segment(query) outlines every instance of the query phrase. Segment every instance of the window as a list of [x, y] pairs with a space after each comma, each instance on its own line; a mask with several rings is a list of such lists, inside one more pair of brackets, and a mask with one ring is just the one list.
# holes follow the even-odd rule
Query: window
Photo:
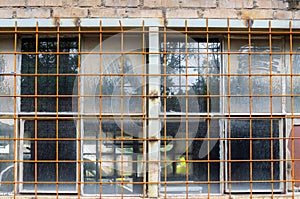
[[[77, 145], [76, 140], [77, 136], [76, 123], [73, 119], [65, 120], [65, 113], [77, 111], [75, 106], [71, 103], [76, 101], [76, 97], [72, 97], [76, 88], [75, 79], [78, 72], [78, 38], [63, 38], [22, 38], [21, 77], [21, 113], [32, 115], [44, 113], [49, 117], [42, 116], [38, 119], [22, 119], [20, 137], [22, 139], [19, 146], [23, 146], [20, 150], [21, 161], [20, 168], [20, 180], [25, 183], [20, 186], [22, 192], [31, 192], [35, 190], [39, 192], [52, 192], [56, 190], [60, 192], [72, 192], [76, 191], [77, 167], [76, 163], [77, 159]], [[57, 114], [59, 118], [51, 116], [53, 112]], [[59, 182], [58, 186], [54, 182]]]
[[[161, 137], [163, 141], [161, 143], [161, 158], [164, 162], [162, 164], [161, 178], [166, 184], [161, 187], [161, 193], [167, 193], [180, 194], [188, 192], [189, 194], [210, 193], [220, 193], [220, 170], [221, 166], [220, 161], [221, 144], [219, 140], [210, 140], [210, 138], [219, 138], [221, 133], [222, 120], [207, 118], [206, 116], [212, 113], [220, 114], [220, 94], [221, 42], [217, 39], [209, 41], [196, 36], [171, 33], [161, 37], [161, 61], [162, 67], [161, 71], [162, 75], [161, 82], [162, 87], [161, 92]], [[191, 184], [187, 187], [185, 183], [187, 180]], [[173, 184], [169, 184], [170, 180]]]
[[157, 197], [210, 197], [217, 195], [249, 194], [254, 197], [264, 194], [273, 197], [277, 194], [283, 196], [296, 195], [299, 188], [298, 134], [299, 118], [299, 45], [298, 29], [291, 23], [261, 20], [247, 27], [239, 20], [170, 20], [164, 25], [155, 20], [114, 20], [84, 19], [81, 23], [75, 24], [67, 19], [59, 25], [46, 25], [37, 19], [41, 24], [28, 27], [14, 25], [0, 30], [0, 134], [0, 195], [47, 195], [55, 197], [62, 195], [73, 197]]

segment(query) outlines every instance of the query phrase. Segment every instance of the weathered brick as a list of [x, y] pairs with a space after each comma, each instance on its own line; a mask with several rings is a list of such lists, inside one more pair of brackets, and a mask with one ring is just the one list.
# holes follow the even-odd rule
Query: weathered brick
[[293, 19], [300, 19], [300, 10], [296, 10], [298, 11], [294, 11]]
[[243, 19], [272, 19], [273, 17], [273, 10], [267, 9], [261, 9], [245, 10], [245, 9], [241, 11], [242, 20]]
[[144, 1], [144, 7], [155, 8], [165, 7], [172, 8], [178, 8], [180, 5], [182, 1], [178, 0], [148, 0]]
[[7, 6], [22, 7], [26, 6], [25, 5], [25, 0], [0, 0], [0, 5], [1, 7], [4, 6], [2, 7]]
[[[63, 6], [63, 0], [54, 0], [56, 1], [52, 0], [44, 0], [44, 5], [47, 6], [52, 6], [56, 7]], [[30, 5], [29, 2], [28, 4]]]
[[253, 8], [253, 0], [219, 0], [219, 4], [220, 8], [230, 8], [234, 9], [241, 8]]
[[100, 8], [98, 9], [90, 9], [90, 17], [94, 18], [101, 17], [105, 17], [109, 18], [120, 17], [124, 16], [125, 13], [125, 9], [121, 9], [107, 8]]
[[[61, 0], [62, 2], [62, 6], [67, 7], [72, 7], [76, 4], [77, 0]], [[54, 0], [53, 2], [55, 2]]]
[[199, 18], [199, 16], [197, 10], [193, 9], [168, 9], [166, 12], [166, 17], [169, 18]]
[[56, 8], [54, 9], [53, 10], [53, 17], [57, 17], [59, 18], [66, 17], [64, 18], [79, 17], [87, 17], [87, 9], [81, 8]]
[[198, 0], [181, 0], [180, 2], [181, 7], [188, 7], [192, 8], [203, 7], [209, 8], [210, 7], [216, 7], [216, 0], [200, 0], [202, 1]]
[[234, 9], [223, 9], [219, 8], [221, 9], [206, 9], [203, 14], [203, 18], [238, 18], [238, 14], [237, 16], [238, 11]]
[[285, 3], [283, 1], [275, 0], [256, 0], [256, 7], [259, 8], [275, 9], [282, 8], [284, 6], [285, 8]]
[[5, 9], [0, 9], [0, 18], [12, 18], [13, 14], [13, 10], [11, 9], [7, 9], [3, 8]]
[[45, 6], [45, 0], [27, 0], [27, 5], [30, 6]]
[[162, 18], [163, 16], [162, 10], [155, 10], [151, 9], [151, 10], [146, 9], [148, 10], [141, 9], [143, 10], [135, 9], [130, 9], [126, 11], [126, 15], [129, 17], [135, 18], [134, 17], [140, 18], [144, 17], [142, 18], [148, 18], [155, 17]]
[[67, 3], [69, 5], [73, 3], [73, 0], [27, 0], [27, 6], [29, 7], [33, 7], [52, 6], [57, 7], [62, 6]]
[[144, 7], [162, 7], [162, 0], [146, 0], [148, 1], [144, 1]]
[[24, 8], [20, 9], [17, 9], [17, 17], [20, 18], [50, 18], [50, 8]]
[[291, 11], [278, 10], [274, 11], [273, 15], [275, 19], [292, 19], [293, 17], [293, 12]]
[[139, 4], [139, 0], [106, 0], [105, 5], [106, 6], [112, 7], [110, 6], [117, 7], [137, 7]]
[[93, 7], [100, 6], [101, 4], [101, 0], [79, 0], [78, 2], [78, 6], [83, 7]]

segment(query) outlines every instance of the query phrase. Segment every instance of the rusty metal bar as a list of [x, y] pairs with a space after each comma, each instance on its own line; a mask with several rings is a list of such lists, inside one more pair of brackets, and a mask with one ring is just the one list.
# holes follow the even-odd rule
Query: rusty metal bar
[[[227, 197], [234, 197], [238, 191], [233, 187], [240, 183], [249, 184], [249, 188], [242, 189], [252, 199], [263, 193], [256, 188], [258, 183], [267, 183], [271, 186], [265, 191], [270, 199], [279, 196], [297, 198], [297, 165], [299, 160], [296, 156], [297, 146], [295, 142], [299, 138], [294, 126], [299, 124], [300, 117], [298, 101], [300, 94], [295, 88], [300, 74], [295, 71], [295, 57], [300, 56], [297, 51], [299, 31], [291, 21], [287, 29], [285, 21], [282, 29], [278, 30], [278, 22], [271, 21], [263, 22], [254, 22], [254, 27], [249, 23], [247, 27], [229, 19], [222, 25], [219, 20], [171, 20], [169, 25], [149, 26], [149, 20], [142, 21], [138, 20], [138, 30], [127, 30], [129, 22], [122, 20], [108, 28], [107, 21], [93, 21], [92, 26], [95, 30], [82, 28], [88, 26], [88, 22], [79, 20], [76, 27], [68, 21], [67, 24], [57, 24], [47, 31], [38, 20], [33, 28], [26, 29], [15, 22], [13, 29], [0, 30], [0, 34], [12, 34], [13, 50], [2, 50], [0, 56], [13, 56], [13, 71], [4, 71], [0, 76], [6, 78], [12, 78], [13, 90], [9, 95], [1, 93], [0, 100], [9, 97], [13, 98], [14, 112], [1, 113], [1, 120], [13, 120], [13, 136], [8, 138], [1, 136], [0, 141], [13, 143], [13, 158], [0, 160], [0, 164], [13, 163], [13, 181], [4, 181], [1, 185], [13, 184], [13, 197], [17, 198], [21, 194], [25, 193], [24, 187], [32, 185], [31, 194], [37, 199], [40, 195], [40, 185], [50, 184], [55, 188], [51, 194], [58, 199], [61, 195], [60, 188], [61, 184], [75, 184], [77, 198], [88, 195], [84, 189], [90, 185], [95, 185], [96, 195], [102, 198], [107, 196], [105, 190], [107, 185], [121, 187], [119, 193], [111, 194], [116, 197], [138, 195], [143, 198], [171, 197], [178, 194], [172, 194], [176, 188], [170, 189], [170, 185], [177, 185], [178, 189], [183, 188], [178, 197], [193, 198], [205, 197], [214, 199], [214, 186], [219, 185], [220, 189], [215, 193]], [[78, 72], [85, 66], [82, 57], [90, 53], [99, 57], [98, 72], [93, 74], [83, 73], [67, 74], [60, 72], [61, 62], [63, 55], [78, 56], [77, 61]], [[131, 99], [141, 99], [141, 112], [126, 112], [126, 86], [125, 78], [141, 78], [141, 92], [134, 95]], [[76, 141], [76, 160], [59, 160], [59, 145], [61, 141]], [[60, 163], [76, 163], [76, 180], [67, 182], [60, 181]], [[55, 163], [55, 180], [51, 182], [39, 180], [39, 163]], [[63, 94], [59, 92], [60, 77], [76, 78], [78, 94]], [[105, 55], [120, 55], [119, 72], [115, 74], [105, 73], [105, 64], [103, 60]], [[77, 124], [76, 137], [64, 138], [60, 136], [60, 121], [73, 120]], [[115, 95], [103, 93], [104, 79], [113, 77], [120, 78], [120, 94]], [[38, 155], [41, 149], [37, 143], [43, 141], [55, 142], [55, 158], [40, 159]], [[51, 74], [41, 73], [39, 58], [46, 55], [57, 57], [54, 64], [56, 72]], [[96, 77], [100, 80], [98, 94], [84, 94], [82, 78]], [[34, 56], [33, 73], [20, 74], [18, 56], [30, 55]], [[56, 83], [55, 94], [40, 94], [40, 77], [53, 77]], [[39, 135], [39, 122], [48, 120], [55, 123], [55, 137], [45, 138]], [[127, 74], [125, 57], [137, 56], [142, 66], [138, 74]], [[107, 33], [113, 34], [119, 33], [119, 49], [106, 51], [101, 44], [105, 42]], [[61, 52], [63, 40], [70, 32], [78, 44], [78, 52]], [[76, 111], [62, 112], [59, 107], [59, 99], [78, 98]], [[19, 39], [26, 38], [23, 34], [31, 34], [35, 42], [33, 52], [19, 50]], [[128, 33], [141, 36], [141, 49], [129, 52], [126, 39]], [[141, 137], [129, 137], [125, 129], [128, 121], [141, 122]], [[104, 101], [113, 96], [121, 102], [119, 113], [106, 113]], [[55, 39], [55, 52], [41, 52], [39, 44], [45, 35]], [[98, 112], [90, 113], [83, 111], [84, 99], [95, 98], [99, 99]], [[268, 71], [263, 74], [254, 70], [256, 55], [268, 57], [267, 63]], [[87, 163], [95, 163], [100, 178], [90, 182], [85, 180]], [[127, 163], [141, 172], [140, 181], [125, 181]], [[55, 109], [52, 113], [39, 111], [40, 99], [55, 99]], [[114, 181], [106, 181], [105, 164], [118, 165], [119, 172]], [[204, 94], [190, 92], [193, 84], [192, 80], [199, 77], [203, 78], [206, 86]], [[34, 81], [32, 93], [20, 93], [20, 79], [29, 77]], [[84, 142], [94, 142], [96, 160], [84, 159]], [[84, 47], [83, 39], [85, 35], [97, 38], [97, 51], [89, 52]], [[234, 157], [234, 143], [247, 143], [247, 152], [242, 160]], [[267, 143], [269, 157], [257, 159], [255, 143], [260, 142]], [[113, 130], [105, 130], [107, 123], [120, 120], [120, 136], [104, 137], [109, 133], [114, 134]], [[89, 125], [83, 121], [97, 120], [98, 129], [93, 137], [85, 136], [85, 127]], [[255, 93], [256, 86], [254, 82], [255, 77], [268, 79], [265, 85], [269, 87], [264, 93]], [[104, 151], [111, 149], [103, 145], [112, 142], [119, 142], [117, 158], [104, 159], [111, 153]], [[246, 179], [238, 180], [234, 174], [237, 163], [247, 165]], [[28, 163], [33, 163], [33, 181], [25, 181], [22, 167]], [[169, 109], [171, 98], [184, 101], [185, 110], [181, 112]], [[257, 164], [268, 164], [268, 179], [257, 178]], [[127, 159], [126, 154], [126, 142], [137, 142], [138, 152]], [[214, 54], [225, 61], [220, 64], [220, 71], [213, 74], [211, 58]], [[19, 101], [32, 98], [34, 107], [31, 112], [21, 110]], [[173, 132], [169, 126], [171, 122], [185, 125], [180, 128], [183, 137], [170, 136]], [[185, 143], [184, 150], [172, 155], [166, 149], [170, 142], [176, 143], [173, 150], [180, 144]], [[197, 105], [189, 103], [194, 100], [206, 99], [204, 112], [191, 110]], [[210, 152], [213, 140], [224, 146], [224, 151], [219, 146], [219, 159], [214, 157]], [[206, 143], [207, 154], [204, 159], [190, 152], [202, 147], [199, 143]], [[23, 158], [25, 143], [31, 143], [34, 148], [32, 159]], [[248, 121], [240, 130], [244, 136], [236, 136], [234, 126], [236, 121]], [[224, 51], [211, 51], [210, 43], [215, 40], [224, 45]], [[265, 134], [257, 137], [256, 121], [266, 121], [266, 127], [262, 128]], [[189, 46], [192, 38], [205, 46], [196, 52]], [[181, 58], [179, 66], [173, 63], [173, 69], [183, 71], [171, 71], [168, 65], [172, 56]], [[237, 72], [239, 65], [239, 56], [245, 58], [248, 67], [240, 73]], [[171, 94], [169, 81], [181, 79], [172, 89], [177, 90], [184, 89], [183, 93]], [[268, 111], [257, 110], [257, 98], [267, 99], [268, 106], [260, 108]], [[225, 164], [218, 179], [213, 174], [215, 164]], [[126, 185], [141, 185], [141, 191], [127, 193]], [[255, 43], [265, 43], [267, 50], [263, 52], [255, 51], [253, 47]], [[274, 62], [275, 56], [280, 56], [282, 67], [279, 72], [272, 71], [278, 66]], [[239, 79], [239, 86], [246, 84], [242, 93], [237, 93], [233, 81]], [[239, 111], [236, 107], [236, 98], [248, 100]], [[28, 121], [33, 122], [32, 135], [28, 137], [23, 135], [30, 132], [25, 128]], [[169, 41], [175, 41], [183, 45], [170, 50], [167, 45]], [[281, 92], [274, 91], [276, 79], [282, 79]], [[213, 93], [213, 78], [218, 79], [219, 93]], [[201, 57], [204, 62], [196, 62], [196, 67], [191, 65], [192, 56]], [[220, 99], [219, 105], [223, 110], [213, 111], [215, 98]], [[206, 173], [202, 180], [190, 180], [199, 172]], [[194, 185], [203, 188], [203, 193], [191, 193]], [[276, 111], [276, 98], [281, 98], [280, 111]], [[206, 164], [205, 170], [197, 171], [195, 165]], [[182, 177], [180, 181], [170, 180], [169, 175]], [[278, 45], [282, 47], [285, 40], [287, 44], [286, 49], [274, 50]], [[207, 136], [190, 136], [194, 133], [206, 132]], [[176, 27], [174, 22], [179, 22], [178, 30], [170, 30], [166, 27]], [[199, 127], [195, 130], [192, 123], [199, 121]], [[224, 136], [214, 137], [215, 131], [220, 132]], [[285, 146], [291, 141], [291, 152]], [[241, 48], [244, 44], [249, 48], [242, 52]], [[66, 27], [72, 27], [75, 31], [69, 31]], [[170, 161], [173, 171], [170, 175]], [[220, 177], [225, 171], [225, 178]], [[198, 69], [198, 73], [190, 72]], [[287, 171], [289, 163], [291, 171]], [[280, 185], [286, 185], [286, 190]], [[243, 35], [238, 39], [237, 34]], [[249, 82], [242, 82], [243, 78]], [[180, 33], [182, 37], [176, 38]], [[186, 169], [180, 173], [181, 168]]]

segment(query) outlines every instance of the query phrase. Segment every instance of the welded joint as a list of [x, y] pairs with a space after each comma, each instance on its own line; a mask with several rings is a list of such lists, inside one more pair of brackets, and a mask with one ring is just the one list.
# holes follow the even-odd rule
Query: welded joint
[[154, 136], [150, 137], [148, 139], [149, 142], [156, 142], [160, 141], [160, 139]]

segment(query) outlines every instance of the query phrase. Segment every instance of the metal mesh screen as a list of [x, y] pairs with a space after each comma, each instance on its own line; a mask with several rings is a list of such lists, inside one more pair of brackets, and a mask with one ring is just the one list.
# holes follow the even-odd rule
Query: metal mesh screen
[[244, 197], [287, 197], [296, 198], [300, 185], [298, 148], [300, 117], [299, 57], [300, 41], [297, 29], [292, 28], [292, 21], [287, 29], [272, 28], [271, 23], [265, 28], [252, 28], [250, 23], [247, 28], [231, 28], [229, 21], [226, 28], [211, 28], [207, 19], [205, 27], [185, 26], [180, 28], [154, 27], [141, 25], [137, 28], [129, 27], [106, 27], [100, 22], [98, 27], [81, 27], [80, 22], [76, 28], [59, 27], [51, 28], [39, 27], [29, 28], [19, 27], [0, 29], [0, 195], [4, 197], [40, 197], [45, 194], [49, 197], [95, 197], [168, 198], [179, 197], [184, 198]]

